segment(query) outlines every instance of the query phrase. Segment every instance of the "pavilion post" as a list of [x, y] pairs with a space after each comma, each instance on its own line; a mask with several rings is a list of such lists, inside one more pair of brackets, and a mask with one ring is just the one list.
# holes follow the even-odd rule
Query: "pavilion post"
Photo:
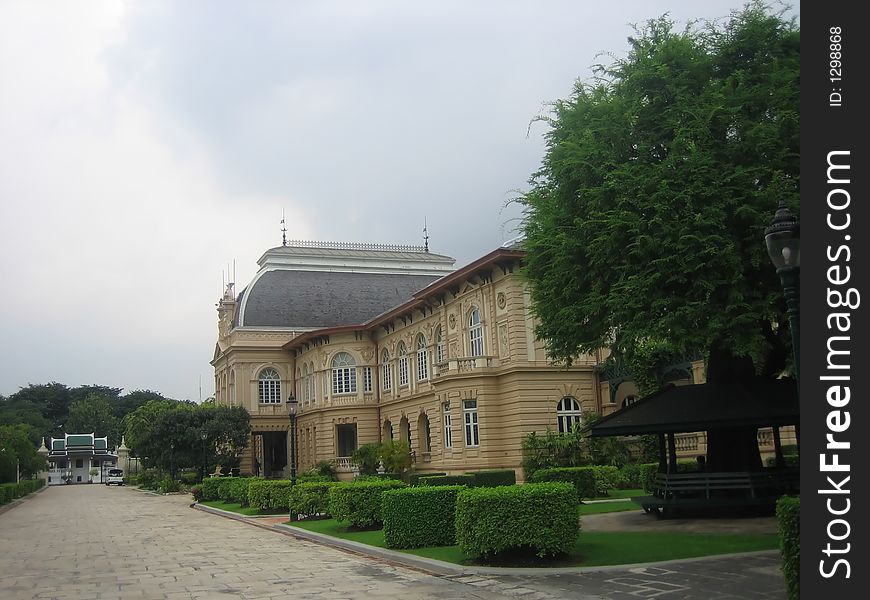
[[662, 432], [658, 434], [659, 448], [659, 472], [663, 473], [667, 473], [667, 458], [665, 442], [665, 436]]
[[677, 473], [677, 460], [676, 455], [675, 434], [669, 431], [668, 436], [669, 467], [669, 472], [673, 473]]

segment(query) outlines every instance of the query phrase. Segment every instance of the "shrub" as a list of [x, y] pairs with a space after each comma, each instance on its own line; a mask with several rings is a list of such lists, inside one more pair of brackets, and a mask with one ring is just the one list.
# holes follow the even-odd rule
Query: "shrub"
[[202, 494], [202, 485], [193, 485], [189, 490], [195, 501], [200, 502], [203, 500]]
[[434, 476], [420, 477], [417, 483], [421, 486], [434, 486], [457, 485], [474, 486], [474, 475], [470, 474], [464, 474], [462, 475], [450, 475]]
[[157, 485], [157, 490], [162, 494], [174, 492], [178, 492], [180, 488], [179, 482], [174, 480], [170, 477], [164, 477]]
[[381, 445], [380, 453], [379, 457], [383, 464], [386, 471], [392, 473], [403, 473], [410, 468], [412, 461], [410, 448], [407, 442], [401, 441], [391, 441]]
[[620, 481], [619, 469], [616, 466], [602, 465], [591, 466], [595, 477], [596, 493], [597, 496], [604, 496], [608, 495], [610, 490], [617, 488]]
[[201, 485], [202, 495], [202, 501], [214, 501], [219, 500], [219, 487], [222, 479], [217, 477], [208, 477], [203, 480]]
[[519, 486], [506, 486], [490, 488], [469, 488], [458, 492], [456, 504], [456, 537], [461, 551], [473, 557], [489, 557], [500, 552], [513, 549], [531, 549], [540, 557], [568, 552], [574, 547], [580, 527], [575, 488], [567, 483], [542, 483]]
[[473, 477], [473, 481], [472, 485], [480, 487], [492, 487], [516, 484], [516, 472], [512, 469], [503, 469], [501, 470], [488, 470], [465, 473]]
[[158, 488], [159, 483], [163, 478], [157, 469], [146, 469], [139, 474], [139, 486], [143, 488], [153, 490]]
[[[786, 467], [799, 467], [799, 455], [785, 455], [783, 456]], [[771, 467], [776, 467], [776, 457], [769, 457], [766, 461], [766, 466]]]
[[181, 473], [180, 477], [181, 481], [187, 485], [192, 485], [199, 482], [199, 474], [194, 471], [186, 471]]
[[409, 475], [409, 484], [413, 486], [419, 485], [419, 479], [425, 477], [440, 476], [444, 476], [448, 474], [445, 472], [414, 472]]
[[548, 429], [544, 435], [540, 435], [535, 432], [530, 432], [522, 441], [522, 464], [525, 481], [531, 481], [536, 470], [547, 468], [579, 466], [583, 464], [582, 455], [584, 441], [578, 427], [574, 427], [570, 433], [561, 434]]
[[304, 482], [292, 487], [289, 493], [289, 512], [299, 517], [329, 516], [329, 490], [334, 486], [345, 484], [337, 482], [327, 481], [325, 482]]
[[640, 465], [641, 475], [640, 477], [641, 483], [645, 493], [650, 494], [655, 490], [655, 480], [659, 470], [659, 463], [645, 463]]
[[616, 486], [621, 489], [626, 489], [643, 488], [643, 465], [638, 463], [630, 463], [622, 466], [619, 471], [619, 479]]
[[351, 458], [354, 464], [358, 466], [361, 474], [366, 475], [371, 475], [376, 474], [380, 458], [381, 445], [377, 443], [369, 443], [361, 446], [351, 454]]
[[321, 483], [334, 481], [334, 479], [328, 476], [322, 475], [317, 472], [308, 471], [301, 474], [297, 477], [297, 483], [302, 483], [317, 482]]
[[401, 481], [389, 480], [376, 481], [372, 480], [348, 483], [338, 486], [332, 486], [329, 491], [329, 512], [337, 521], [347, 521], [353, 526], [361, 528], [373, 527], [382, 523], [381, 508], [381, 495], [383, 491], [406, 486]]
[[561, 468], [553, 468], [543, 469], [536, 471], [532, 478], [532, 483], [549, 482], [563, 482], [570, 483], [574, 486], [576, 495], [576, 500], [595, 497], [597, 488], [594, 467], [563, 467]]
[[337, 479], [337, 472], [336, 465], [330, 461], [319, 461], [305, 474], [315, 475], [328, 478], [329, 480], [334, 481]]
[[455, 525], [456, 497], [462, 486], [425, 486], [383, 491], [382, 496], [382, 511], [385, 544], [389, 548], [409, 548], [425, 546], [441, 546], [456, 544]]
[[266, 510], [289, 510], [289, 493], [293, 483], [289, 480], [270, 480], [251, 478], [248, 485], [248, 503], [250, 507]]
[[783, 561], [782, 568], [786, 581], [788, 596], [790, 600], [798, 600], [799, 596], [800, 539], [800, 499], [796, 497], [784, 496], [777, 501], [776, 512]]

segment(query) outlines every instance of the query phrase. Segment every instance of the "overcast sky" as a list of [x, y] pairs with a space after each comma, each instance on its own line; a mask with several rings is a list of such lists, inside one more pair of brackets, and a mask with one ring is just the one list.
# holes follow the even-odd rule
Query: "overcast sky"
[[199, 400], [213, 394], [211, 359], [217, 334], [215, 304], [221, 293], [222, 273], [235, 260], [238, 291], [251, 279], [262, 251], [281, 244], [280, 219], [285, 210], [289, 239], [420, 243], [424, 217], [428, 222], [431, 250], [455, 257], [460, 267], [516, 236], [518, 208], [506, 205], [541, 163], [545, 126], [529, 123], [552, 101], [570, 95], [575, 79], [588, 79], [601, 51], [625, 55], [632, 24], [669, 12], [673, 20], [726, 17], [741, 1], [391, 2], [37, 1], [0, 1], [0, 322], [0, 394], [8, 395], [31, 383], [97, 384], [158, 391], [171, 398]]

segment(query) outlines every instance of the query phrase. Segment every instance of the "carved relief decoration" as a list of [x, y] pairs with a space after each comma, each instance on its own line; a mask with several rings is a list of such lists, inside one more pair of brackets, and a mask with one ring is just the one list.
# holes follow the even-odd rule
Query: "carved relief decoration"
[[499, 309], [504, 309], [506, 305], [506, 297], [504, 293], [505, 292], [499, 292], [497, 295], [497, 305]]

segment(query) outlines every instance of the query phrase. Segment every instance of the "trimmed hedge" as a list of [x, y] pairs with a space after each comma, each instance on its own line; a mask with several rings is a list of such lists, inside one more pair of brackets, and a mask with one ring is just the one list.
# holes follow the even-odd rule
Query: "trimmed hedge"
[[329, 491], [332, 487], [346, 484], [332, 481], [301, 482], [291, 488], [289, 495], [289, 511], [299, 517], [329, 516]]
[[783, 560], [782, 568], [786, 581], [789, 600], [799, 600], [800, 537], [800, 497], [783, 496], [777, 500], [776, 511], [782, 556]]
[[511, 485], [516, 485], [516, 472], [512, 469], [501, 469], [499, 470], [488, 470], [465, 473], [473, 476], [473, 485], [477, 487], [493, 487]]
[[289, 493], [292, 486], [291, 480], [271, 480], [251, 478], [248, 487], [248, 503], [250, 507], [265, 510], [289, 510]]
[[490, 488], [468, 488], [458, 493], [456, 503], [456, 536], [460, 550], [473, 557], [487, 557], [510, 549], [531, 549], [540, 557], [568, 552], [574, 547], [580, 527], [575, 487], [567, 483], [552, 482], [519, 486], [505, 486]]
[[596, 496], [596, 478], [592, 467], [558, 467], [554, 468], [539, 469], [532, 475], [532, 483], [551, 482], [562, 482], [571, 483], [575, 489], [575, 501], [585, 498], [591, 498]]
[[328, 511], [336, 520], [349, 522], [352, 526], [360, 528], [368, 528], [379, 525], [383, 522], [381, 510], [381, 496], [383, 491], [405, 487], [403, 482], [392, 480], [369, 480], [343, 484], [338, 486], [332, 486], [329, 490], [329, 502]]
[[32, 479], [30, 480], [22, 480], [18, 483], [10, 483], [0, 484], [0, 504], [4, 504], [33, 492], [44, 486], [45, 481], [41, 479]]
[[248, 506], [248, 490], [251, 478], [233, 477], [228, 478], [221, 478], [218, 487], [218, 495], [220, 500], [229, 503], [238, 503], [244, 506]]
[[219, 494], [219, 487], [223, 479], [216, 477], [208, 477], [203, 480], [201, 484], [201, 499], [204, 501], [216, 501], [220, 499]]
[[448, 474], [445, 472], [414, 472], [409, 475], [409, 484], [413, 486], [419, 485], [419, 479], [424, 477], [441, 476], [445, 476]]
[[443, 546], [456, 544], [455, 523], [456, 501], [457, 493], [465, 487], [457, 486], [427, 486], [390, 490], [382, 492], [382, 511], [384, 538], [387, 548], [410, 548], [428, 546]]
[[418, 482], [420, 486], [433, 486], [460, 485], [473, 486], [475, 479], [473, 474], [465, 474], [463, 475], [448, 475], [423, 477], [419, 478]]

